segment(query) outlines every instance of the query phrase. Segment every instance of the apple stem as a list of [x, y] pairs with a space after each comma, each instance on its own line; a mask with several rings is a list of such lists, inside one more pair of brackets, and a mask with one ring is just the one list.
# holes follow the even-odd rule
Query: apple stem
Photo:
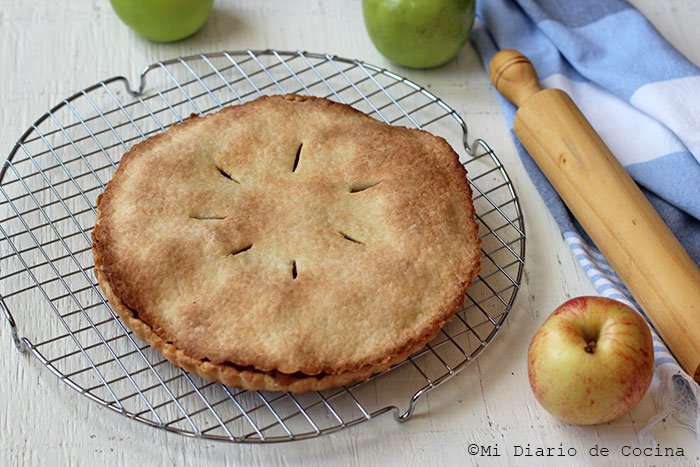
[[594, 353], [595, 345], [596, 347], [596, 342], [594, 341], [589, 341], [584, 348], [584, 350], [588, 353]]

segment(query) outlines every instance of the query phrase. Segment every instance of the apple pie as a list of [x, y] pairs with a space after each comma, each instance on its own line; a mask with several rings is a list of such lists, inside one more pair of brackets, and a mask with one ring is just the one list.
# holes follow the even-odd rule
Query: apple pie
[[195, 116], [134, 146], [123, 158], [107, 188], [99, 197], [96, 225], [92, 235], [96, 276], [111, 306], [133, 332], [174, 364], [203, 378], [241, 388], [304, 392], [353, 383], [389, 368], [425, 346], [452, 317], [463, 301], [466, 289], [480, 269], [480, 240], [465, 170], [447, 141], [423, 131], [387, 125], [348, 106], [325, 99], [295, 95], [264, 96], [246, 104], [227, 107], [204, 117]]

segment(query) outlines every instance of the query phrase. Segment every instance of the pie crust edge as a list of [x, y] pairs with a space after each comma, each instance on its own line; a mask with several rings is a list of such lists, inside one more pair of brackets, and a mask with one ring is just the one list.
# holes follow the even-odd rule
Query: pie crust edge
[[[225, 385], [250, 390], [263, 390], [299, 393], [311, 391], [319, 391], [335, 387], [349, 385], [367, 379], [371, 376], [385, 371], [394, 365], [405, 361], [409, 356], [423, 348], [429, 341], [433, 339], [452, 316], [443, 323], [429, 336], [403, 353], [395, 356], [383, 363], [365, 367], [359, 370], [346, 372], [339, 374], [321, 374], [312, 376], [301, 373], [287, 374], [277, 371], [263, 372], [250, 368], [244, 368], [234, 364], [219, 364], [193, 358], [161, 337], [146, 323], [138, 318], [132, 309], [128, 307], [114, 293], [102, 269], [101, 261], [96, 258], [95, 267], [96, 275], [109, 303], [128, 327], [136, 336], [158, 352], [177, 368], [181, 368], [208, 381], [218, 382]], [[459, 298], [454, 305], [455, 312], [462, 302]], [[465, 291], [470, 286], [466, 284]]]

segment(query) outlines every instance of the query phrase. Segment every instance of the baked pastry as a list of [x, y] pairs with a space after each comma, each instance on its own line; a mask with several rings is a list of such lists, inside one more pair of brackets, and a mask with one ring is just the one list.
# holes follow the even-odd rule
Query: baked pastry
[[92, 235], [96, 276], [112, 307], [135, 333], [174, 364], [209, 380], [243, 388], [302, 392], [349, 384], [384, 370], [422, 348], [455, 313], [480, 265], [480, 241], [465, 170], [447, 142], [426, 132], [387, 125], [345, 105], [311, 96], [264, 96], [246, 104], [228, 107], [202, 118], [195, 116], [137, 145], [125, 154], [105, 192], [99, 197], [96, 225]]

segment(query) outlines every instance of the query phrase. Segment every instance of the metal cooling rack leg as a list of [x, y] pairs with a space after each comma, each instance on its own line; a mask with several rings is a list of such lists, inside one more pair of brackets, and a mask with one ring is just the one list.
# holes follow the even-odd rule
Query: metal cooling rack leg
[[24, 341], [20, 338], [18, 333], [16, 324], [12, 315], [6, 305], [1, 295], [0, 297], [0, 307], [10, 327], [11, 335], [14, 344], [17, 350], [21, 352], [25, 352], [26, 348]]
[[85, 90], [90, 91], [95, 87], [104, 85], [109, 84], [115, 81], [121, 81], [124, 86], [126, 91], [132, 96], [136, 97], [140, 96], [143, 92], [145, 88], [145, 76], [152, 66], [146, 68], [140, 73], [139, 78], [139, 84], [138, 88], [134, 89], [131, 85], [131, 81], [125, 77], [121, 76], [116, 76], [106, 80], [101, 81], [92, 87]]
[[395, 410], [393, 415], [395, 420], [402, 423], [408, 420], [412, 416], [415, 411], [418, 400], [426, 393], [432, 389], [437, 386], [427, 386], [414, 393], [411, 399], [408, 407], [405, 412], [401, 414], [399, 409]]

